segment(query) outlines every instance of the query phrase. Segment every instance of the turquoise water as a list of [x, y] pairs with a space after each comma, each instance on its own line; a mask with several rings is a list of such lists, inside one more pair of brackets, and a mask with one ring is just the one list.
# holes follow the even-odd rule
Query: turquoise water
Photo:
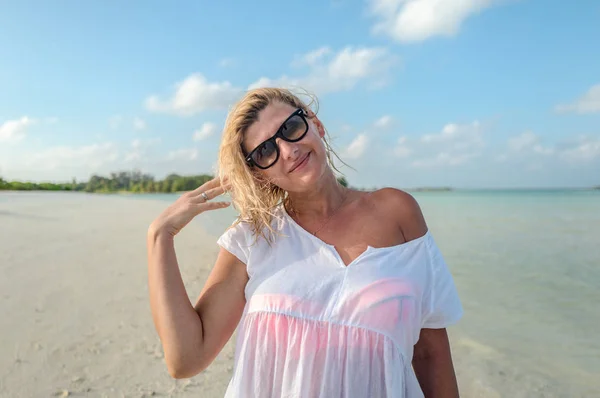
[[[465, 317], [451, 331], [461, 343], [454, 350], [461, 367], [477, 373], [478, 383], [503, 392], [500, 396], [525, 396], [596, 396], [600, 389], [600, 191], [585, 190], [492, 191], [413, 192], [421, 206], [430, 228], [452, 271], [465, 308]], [[233, 208], [201, 214], [196, 220], [217, 237], [235, 218]], [[176, 199], [177, 195], [143, 195], [168, 202]]]

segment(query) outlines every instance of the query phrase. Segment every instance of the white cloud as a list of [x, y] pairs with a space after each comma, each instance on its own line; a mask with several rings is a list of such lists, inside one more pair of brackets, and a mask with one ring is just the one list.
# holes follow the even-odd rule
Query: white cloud
[[517, 152], [521, 152], [525, 149], [527, 149], [538, 143], [539, 139], [537, 135], [533, 133], [528, 131], [521, 134], [521, 135], [513, 137], [508, 140], [508, 145], [510, 150]]
[[217, 130], [217, 126], [213, 123], [207, 122], [202, 125], [201, 128], [194, 132], [193, 137], [193, 141], [200, 141], [205, 139], [213, 135]]
[[163, 145], [157, 145], [161, 142], [160, 138], [150, 138], [148, 139], [137, 139], [125, 144], [107, 141], [80, 145], [67, 146], [63, 145], [48, 147], [38, 150], [20, 147], [16, 150], [6, 151], [0, 145], [0, 171], [3, 177], [10, 180], [57, 181], [69, 181], [73, 176], [78, 180], [88, 180], [93, 173], [106, 176], [115, 171], [138, 169], [160, 178], [172, 172], [183, 174], [192, 174], [204, 171], [209, 172], [212, 165], [216, 160], [216, 155], [213, 148], [184, 148], [171, 151], [165, 150]]
[[321, 94], [351, 90], [360, 83], [364, 83], [370, 88], [376, 88], [384, 85], [388, 82], [390, 69], [396, 64], [397, 60], [395, 56], [389, 53], [387, 49], [376, 47], [369, 48], [365, 47], [353, 47], [347, 46], [335, 54], [319, 49], [298, 57], [308, 63], [308, 73], [301, 77], [291, 77], [284, 75], [276, 79], [272, 79], [264, 77], [249, 85], [249, 89], [274, 86], [293, 88], [301, 87], [316, 93]]
[[109, 127], [114, 130], [119, 128], [120, 127], [123, 120], [123, 117], [120, 115], [114, 115], [109, 118]]
[[318, 65], [324, 58], [332, 52], [331, 48], [327, 46], [324, 46], [305, 54], [297, 55], [292, 63], [292, 66], [306, 66], [304, 65], [313, 66]]
[[124, 159], [125, 163], [138, 162], [145, 159], [147, 153], [147, 149], [161, 142], [161, 138], [155, 138], [151, 139], [144, 140], [136, 139], [131, 142], [131, 147], [129, 151], [125, 154]]
[[562, 161], [572, 164], [579, 164], [593, 161], [600, 160], [600, 137], [581, 136], [574, 140], [564, 143], [551, 146], [541, 144], [540, 136], [530, 131], [527, 131], [519, 135], [509, 138], [507, 143], [508, 151], [499, 155], [495, 156], [495, 160], [499, 162], [516, 161], [520, 163], [525, 162], [529, 163], [528, 170], [530, 170], [533, 165], [536, 170], [543, 168], [544, 164], [540, 162], [540, 159], [546, 159], [553, 162]]
[[393, 118], [389, 115], [384, 115], [375, 121], [374, 125], [376, 128], [383, 129], [387, 129], [391, 127], [393, 122]]
[[561, 149], [559, 154], [561, 158], [569, 162], [575, 163], [576, 162], [586, 162], [598, 159], [600, 159], [600, 136], [597, 137], [581, 136], [574, 142], [562, 148]]
[[570, 104], [566, 104], [558, 105], [555, 108], [556, 111], [560, 113], [573, 113], [582, 114], [595, 113], [600, 112], [600, 84], [598, 84], [593, 86], [584, 94], [578, 99], [574, 102]]
[[189, 161], [197, 159], [198, 155], [198, 149], [194, 148], [186, 148], [182, 149], [171, 151], [167, 154], [166, 159], [170, 161], [175, 160], [189, 160]]
[[81, 169], [86, 169], [91, 170], [99, 168], [100, 166], [114, 162], [118, 159], [118, 149], [115, 143], [107, 142], [106, 143], [94, 144], [79, 146], [57, 146], [48, 148], [41, 151], [30, 154], [24, 163], [30, 168], [42, 168], [46, 170], [54, 170], [62, 168]]
[[182, 116], [190, 116], [207, 110], [224, 109], [233, 103], [241, 93], [241, 89], [234, 87], [229, 81], [217, 82], [209, 82], [200, 72], [189, 76], [182, 81], [174, 84], [174, 92], [169, 99], [162, 99], [155, 95], [148, 97], [145, 101], [145, 105], [148, 110], [155, 112], [160, 112], [174, 114]]
[[138, 117], [136, 117], [135, 119], [134, 117], [133, 123], [134, 129], [139, 131], [141, 130], [145, 130], [147, 126], [146, 122], [142, 119]]
[[396, 145], [394, 149], [394, 155], [399, 158], [404, 158], [410, 156], [412, 152], [413, 152], [411, 148], [406, 145], [407, 138], [403, 136], [398, 139], [398, 140]]
[[363, 133], [359, 135], [349, 144], [344, 153], [345, 158], [355, 159], [359, 158], [364, 154], [367, 147], [369, 143], [369, 139], [367, 135]]
[[425, 155], [421, 158], [413, 161], [412, 166], [417, 167], [454, 166], [466, 163], [470, 159], [480, 156], [483, 148], [485, 146], [483, 138], [483, 129], [479, 121], [475, 121], [471, 123], [465, 124], [450, 123], [445, 125], [440, 133], [423, 135], [420, 140], [422, 147], [419, 148], [419, 153], [430, 153], [433, 151], [436, 155]]
[[369, 11], [376, 21], [372, 31], [376, 34], [384, 34], [400, 42], [415, 42], [425, 40], [431, 37], [438, 36], [452, 37], [458, 33], [464, 21], [471, 16], [500, 1], [496, 0], [369, 0]]
[[34, 120], [26, 116], [24, 116], [19, 119], [9, 120], [0, 125], [0, 142], [17, 142], [23, 139], [26, 134], [27, 128], [35, 122]]
[[536, 134], [530, 131], [527, 131], [519, 135], [508, 139], [508, 147], [510, 154], [506, 154], [500, 155], [498, 159], [507, 160], [511, 154], [522, 154], [529, 155], [533, 154], [546, 155], [551, 155], [555, 153], [555, 151], [552, 147], [543, 146], [540, 141], [540, 137]]
[[454, 166], [463, 164], [472, 158], [473, 158], [479, 155], [474, 153], [469, 153], [455, 154], [447, 152], [440, 152], [437, 156], [429, 158], [425, 158], [416, 160], [411, 163], [412, 166], [421, 168], [428, 167], [450, 166]]
[[235, 59], [228, 57], [229, 58], [224, 58], [219, 61], [219, 66], [224, 68], [231, 67], [235, 65]]
[[436, 134], [426, 134], [421, 139], [423, 143], [436, 144], [444, 144], [445, 147], [454, 150], [473, 150], [483, 147], [482, 126], [477, 120], [473, 122], [468, 124], [462, 124], [450, 123], [445, 125], [440, 133]]

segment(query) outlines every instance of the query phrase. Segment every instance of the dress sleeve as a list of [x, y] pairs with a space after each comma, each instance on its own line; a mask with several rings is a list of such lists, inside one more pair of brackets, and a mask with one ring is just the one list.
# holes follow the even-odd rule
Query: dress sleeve
[[246, 265], [250, 256], [249, 237], [250, 233], [248, 223], [240, 222], [229, 227], [218, 239], [217, 244], [234, 255]]
[[440, 251], [431, 235], [427, 243], [429, 276], [427, 285], [424, 290], [424, 294], [422, 306], [422, 328], [432, 328], [430, 329], [444, 328], [457, 322], [463, 316], [463, 308], [452, 276]]

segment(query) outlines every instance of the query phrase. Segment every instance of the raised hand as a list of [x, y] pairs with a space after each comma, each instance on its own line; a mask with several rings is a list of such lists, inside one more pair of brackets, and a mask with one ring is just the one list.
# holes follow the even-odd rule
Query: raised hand
[[175, 236], [182, 229], [196, 216], [203, 212], [228, 207], [231, 202], [219, 201], [211, 202], [209, 201], [226, 192], [222, 183], [218, 177], [207, 182], [194, 190], [185, 193], [159, 215], [150, 225], [149, 231], [153, 233], [166, 233]]

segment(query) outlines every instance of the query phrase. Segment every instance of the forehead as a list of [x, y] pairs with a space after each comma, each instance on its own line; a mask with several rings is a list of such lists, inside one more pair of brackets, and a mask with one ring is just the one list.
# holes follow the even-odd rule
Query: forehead
[[274, 102], [269, 105], [259, 113], [258, 120], [249, 127], [244, 136], [243, 141], [244, 147], [246, 150], [250, 150], [273, 135], [281, 125], [296, 109], [290, 105], [279, 102]]

